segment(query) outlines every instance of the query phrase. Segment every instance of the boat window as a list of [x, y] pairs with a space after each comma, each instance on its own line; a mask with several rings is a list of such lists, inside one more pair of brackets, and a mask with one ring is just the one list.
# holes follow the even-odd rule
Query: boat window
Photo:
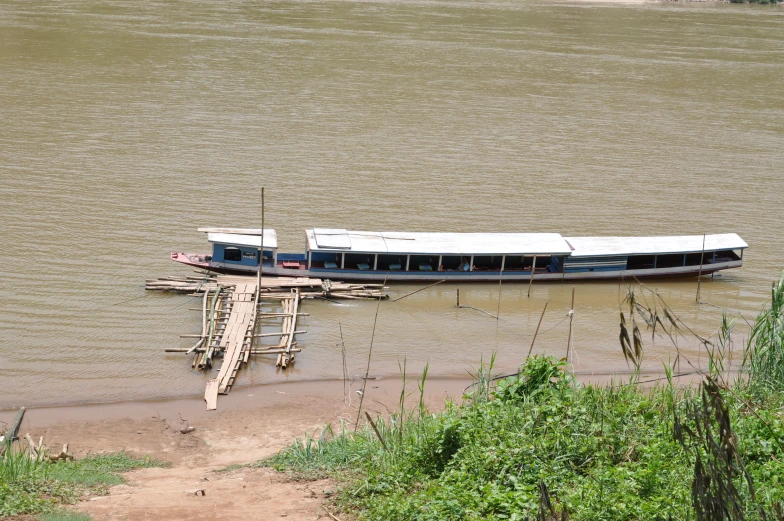
[[741, 250], [737, 253], [732, 250], [721, 250], [716, 252], [716, 257], [715, 262], [717, 263], [722, 262], [726, 262], [735, 261], [740, 259], [740, 254]]
[[473, 262], [475, 271], [500, 271], [503, 257], [504, 256], [498, 255], [496, 256], [474, 256]]
[[461, 256], [451, 255], [444, 255], [441, 259], [441, 265], [439, 269], [442, 271], [456, 271], [459, 269], [461, 258]]
[[703, 264], [708, 264], [712, 262], [713, 256], [713, 251], [705, 251], [704, 254], [704, 259], [702, 252], [686, 254], [685, 266], [698, 266], [702, 263]]
[[374, 262], [374, 255], [365, 253], [345, 253], [344, 268], [354, 270], [369, 270], [373, 268]]
[[437, 264], [438, 262], [438, 255], [411, 255], [410, 258], [409, 267], [408, 271], [436, 271], [438, 268]]
[[340, 254], [327, 252], [311, 252], [311, 266], [315, 268], [322, 268], [335, 269], [340, 267]]
[[[543, 256], [537, 256], [536, 261], [536, 271], [537, 273], [541, 272], [556, 271], [555, 265], [553, 263], [553, 256], [547, 255]], [[533, 267], [533, 259], [531, 264]], [[560, 270], [560, 268], [557, 269]]]
[[680, 253], [681, 254], [667, 254], [658, 256], [656, 262], [656, 268], [667, 268], [680, 267], [684, 266], [684, 254]]
[[627, 270], [650, 269], [654, 269], [655, 255], [632, 255], [628, 257], [627, 266]]
[[523, 269], [524, 257], [519, 255], [507, 255], [505, 260], [504, 271], [522, 271]]
[[235, 247], [226, 247], [224, 250], [224, 261], [239, 262], [242, 260], [242, 253], [240, 249]]
[[389, 255], [391, 254], [378, 254], [377, 269], [384, 271], [396, 271], [405, 270], [405, 257], [397, 254]]

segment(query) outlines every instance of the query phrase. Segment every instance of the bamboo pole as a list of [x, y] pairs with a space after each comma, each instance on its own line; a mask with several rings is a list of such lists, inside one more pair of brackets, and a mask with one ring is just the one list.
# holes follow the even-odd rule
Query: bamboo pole
[[[256, 322], [259, 317], [259, 302], [262, 291], [262, 277], [264, 250], [264, 212], [265, 208], [264, 201], [264, 186], [261, 189], [261, 222], [260, 239], [259, 264], [257, 284], [254, 298], [253, 317], [250, 330], [251, 334], [250, 345], [248, 350], [249, 352], [253, 350], [254, 346]], [[247, 353], [245, 359], [247, 362]]]
[[262, 278], [264, 237], [264, 187], [261, 188], [261, 224], [260, 245], [259, 262], [259, 266], [257, 288], [258, 293], [262, 292], [261, 291], [262, 285]]
[[500, 311], [502, 292], [502, 277], [503, 271], [502, 269], [499, 273], [499, 291], [497, 307], [496, 320], [499, 320], [500, 315]]
[[531, 272], [531, 276], [529, 280], [529, 283], [527, 297], [530, 298], [531, 285], [532, 285], [533, 280], [535, 272], [537, 256], [534, 256], [532, 266]]
[[571, 305], [569, 315], [569, 333], [567, 345], [566, 361], [568, 362], [569, 358], [572, 339], [572, 324], [574, 312], [575, 287], [573, 285], [572, 290]]
[[21, 426], [22, 422], [26, 409], [27, 408], [21, 406], [14, 421], [11, 426], [6, 433], [4, 441], [9, 444], [13, 442], [16, 437]]
[[200, 336], [200, 340], [186, 353], [190, 354], [193, 350], [194, 351], [198, 348], [204, 343], [205, 339], [207, 323], [206, 317], [207, 299], [208, 301], [209, 289], [204, 294], [203, 300], [202, 313], [202, 331]]
[[537, 326], [532, 341], [527, 357], [530, 357], [540, 328], [545, 312], [547, 308], [548, 302], [546, 302], [542, 312]]
[[385, 451], [390, 452], [378, 429], [375, 423], [372, 419], [368, 412], [366, 410], [365, 414], [368, 421], [373, 429], [375, 433], [382, 445], [385, 450]]
[[[247, 352], [251, 355], [272, 354], [283, 354], [287, 352], [284, 347], [278, 348], [274, 347], [271, 349], [257, 349], [259, 348], [252, 349]], [[176, 353], [180, 353], [185, 351], [184, 348], [166, 348], [163, 352]], [[301, 351], [301, 348], [292, 347], [289, 352], [293, 353]], [[197, 352], [204, 352], [204, 349], [198, 349]], [[296, 343], [292, 343], [292, 346], [296, 345]]]
[[346, 352], [344, 338], [342, 330], [342, 325], [339, 321], [339, 328], [341, 340], [341, 349], [343, 369], [343, 378], [344, 400], [344, 404], [348, 405], [349, 401], [350, 385], [348, 381], [348, 367], [346, 357]]
[[299, 291], [296, 287], [291, 293], [296, 297], [288, 303], [292, 307], [292, 312], [290, 318], [288, 318], [289, 323], [288, 324], [290, 330], [287, 342], [285, 359], [286, 364], [282, 366], [285, 368], [289, 363], [293, 362], [294, 357], [290, 355], [291, 348], [295, 333], [297, 322], [296, 318], [299, 302]]
[[[371, 338], [365, 375], [363, 381], [359, 407], [355, 424], [354, 432], [356, 432], [361, 415], [362, 407], [365, 395], [366, 385], [369, 374], [370, 363], [371, 363], [372, 350], [377, 322], [378, 315], [380, 307], [381, 298], [379, 298], [375, 315]], [[386, 285], [386, 276], [383, 284]]]
[[700, 301], [701, 277], [703, 266], [705, 249], [705, 245], [706, 233], [703, 234], [703, 238], [700, 267], [698, 274], [698, 281], [696, 298], [696, 302]]
[[444, 280], [440, 280], [434, 283], [424, 287], [416, 290], [400, 297], [396, 299], [392, 300], [392, 302], [396, 302], [414, 294], [434, 286], [442, 283], [446, 281], [445, 278]]

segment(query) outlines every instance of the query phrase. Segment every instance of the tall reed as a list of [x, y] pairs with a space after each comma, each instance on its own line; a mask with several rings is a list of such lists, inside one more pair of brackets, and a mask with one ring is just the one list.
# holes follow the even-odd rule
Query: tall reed
[[771, 304], [758, 315], [752, 329], [744, 355], [742, 367], [747, 377], [749, 388], [763, 392], [784, 390], [784, 275], [778, 283], [773, 285], [771, 292]]

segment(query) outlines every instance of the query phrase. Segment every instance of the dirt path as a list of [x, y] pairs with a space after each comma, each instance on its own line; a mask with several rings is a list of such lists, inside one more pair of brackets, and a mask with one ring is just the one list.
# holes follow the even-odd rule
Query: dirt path
[[[336, 487], [327, 480], [298, 482], [270, 469], [246, 467], [226, 472], [215, 472], [230, 465], [250, 463], [274, 454], [307, 432], [317, 435], [327, 423], [337, 424], [339, 418], [354, 420], [359, 399], [353, 387], [351, 404], [347, 407], [341, 382], [286, 384], [237, 389], [220, 403], [218, 413], [207, 413], [201, 400], [197, 399], [30, 410], [21, 431], [45, 437], [46, 443], [54, 446], [67, 442], [77, 459], [88, 453], [109, 453], [124, 450], [135, 455], [147, 455], [171, 462], [171, 468], [140, 469], [125, 474], [126, 484], [111, 487], [109, 495], [90, 498], [74, 507], [93, 516], [95, 520], [230, 520], [270, 519], [305, 520], [330, 519], [322, 505]], [[400, 381], [370, 381], [363, 408], [374, 415], [384, 414], [398, 402]], [[429, 381], [428, 400], [433, 408], [441, 408], [445, 396], [459, 396], [465, 384], [462, 380]], [[186, 426], [196, 427], [193, 432], [182, 434], [181, 429]], [[204, 490], [204, 496], [194, 493], [197, 489]]]

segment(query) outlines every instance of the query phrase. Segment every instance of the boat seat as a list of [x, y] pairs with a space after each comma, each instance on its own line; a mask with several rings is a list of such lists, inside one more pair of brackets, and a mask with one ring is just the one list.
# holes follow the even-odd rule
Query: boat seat
[[337, 269], [338, 267], [337, 263], [328, 261], [326, 262], [324, 262], [324, 267], [330, 269]]
[[370, 268], [369, 264], [365, 263], [358, 263], [357, 267], [358, 267], [359, 270], [369, 270]]
[[431, 265], [427, 264], [420, 264], [419, 267], [420, 271], [433, 271]]
[[390, 264], [389, 266], [389, 270], [396, 271], [402, 270], [401, 269], [401, 264], [397, 263], [395, 264]]

